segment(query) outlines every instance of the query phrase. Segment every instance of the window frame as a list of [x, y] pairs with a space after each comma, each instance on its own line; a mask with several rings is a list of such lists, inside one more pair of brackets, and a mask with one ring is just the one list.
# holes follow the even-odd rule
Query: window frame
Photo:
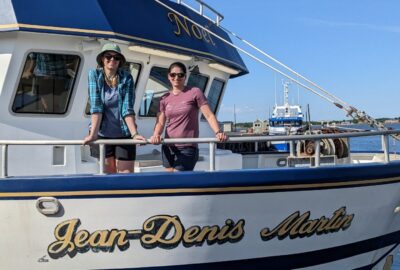
[[[29, 49], [24, 54], [19, 62], [20, 64], [19, 71], [16, 75], [15, 80], [14, 90], [12, 92], [10, 100], [8, 109], [10, 114], [16, 117], [55, 118], [64, 118], [68, 117], [71, 112], [71, 108], [74, 100], [77, 92], [76, 90], [79, 84], [80, 79], [83, 68], [85, 64], [85, 58], [83, 54], [77, 51], [57, 50], [30, 49]], [[76, 73], [75, 79], [71, 88], [66, 105], [66, 109], [64, 113], [45, 113], [23, 112], [15, 112], [13, 109], [14, 101], [15, 101], [20, 83], [28, 57], [32, 53], [53, 54], [73, 56], [77, 56], [79, 61]]]
[[[213, 115], [217, 115], [217, 114], [219, 110], [221, 101], [221, 97], [222, 97], [225, 91], [227, 83], [227, 81], [222, 79], [218, 77], [213, 77], [213, 79], [212, 79], [208, 89], [207, 96], [206, 96], [208, 103], [209, 101], [208, 97], [211, 90], [212, 84], [214, 81], [215, 80], [220, 82], [223, 83], [223, 88], [222, 86], [221, 92], [218, 98], [217, 105], [214, 112], [212, 110], [211, 106], [209, 105], [210, 106], [210, 110], [215, 114]], [[202, 121], [206, 121], [206, 120], [203, 114], [200, 111], [200, 120]]]
[[[146, 82], [144, 82], [143, 92], [141, 96], [140, 97], [140, 101], [138, 110], [136, 114], [136, 117], [139, 119], [156, 119], [157, 116], [144, 116], [140, 115], [140, 109], [144, 95], [146, 91], [148, 80], [149, 82], [151, 72], [154, 67], [159, 68], [165, 68], [168, 72], [169, 66], [170, 65], [156, 65], [152, 64], [154, 65], [149, 66], [148, 69], [149, 70]], [[185, 86], [188, 80], [188, 77], [186, 77], [185, 84]], [[170, 88], [167, 88], [168, 91], [170, 91]], [[169, 82], [168, 78], [167, 76], [167, 79]]]
[[[206, 78], [207, 80], [205, 86], [205, 88], [203, 94], [205, 94], [210, 86], [210, 79], [211, 77], [207, 74], [200, 73], [197, 75], [200, 75]], [[186, 80], [185, 85], [188, 85], [189, 79], [189, 78], [192, 73], [189, 72], [189, 76], [187, 76]], [[201, 90], [203, 89], [198, 88]]]

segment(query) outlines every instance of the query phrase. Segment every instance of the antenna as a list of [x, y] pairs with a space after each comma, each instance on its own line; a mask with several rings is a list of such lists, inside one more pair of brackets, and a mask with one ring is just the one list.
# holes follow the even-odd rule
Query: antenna
[[[331, 103], [337, 107], [347, 112], [347, 116], [349, 116], [356, 120], [364, 122], [376, 127], [380, 130], [387, 130], [387, 128], [381, 123], [363, 111], [357, 109], [329, 92], [315, 83], [266, 53], [234, 33], [223, 27], [217, 21], [217, 26], [218, 26], [227, 33], [232, 35], [264, 56], [278, 65], [285, 70], [290, 72], [288, 74], [278, 68], [275, 67], [251, 53], [223, 38], [196, 22], [159, 0], [154, 0], [159, 4], [181, 16], [219, 40], [227, 44], [260, 63], [280, 74], [286, 78], [308, 90]], [[391, 136], [400, 141], [400, 135], [392, 134]], [[292, 77], [292, 73], [302, 80], [302, 82]]]
[[282, 80], [282, 81], [284, 88], [284, 104], [285, 106], [289, 106], [289, 101], [288, 97], [289, 98], [288, 94], [289, 92], [289, 88], [290, 82]]
[[234, 105], [234, 111], [233, 109], [234, 113], [234, 130], [236, 133], [236, 116], [235, 103]]
[[[301, 105], [300, 104], [300, 93], [299, 95], [300, 88], [298, 83], [297, 86], [297, 90], [298, 94], [297, 92], [298, 96], [298, 100], [297, 104]], [[299, 80], [298, 76], [297, 75], [297, 80]]]
[[307, 104], [307, 108], [308, 122], [308, 127], [311, 134], [311, 119], [310, 112], [310, 108], [309, 104]]
[[276, 71], [274, 74], [274, 85], [275, 89], [274, 87], [275, 101], [275, 106], [277, 106], [277, 86], [276, 79], [277, 81], [276, 75]]

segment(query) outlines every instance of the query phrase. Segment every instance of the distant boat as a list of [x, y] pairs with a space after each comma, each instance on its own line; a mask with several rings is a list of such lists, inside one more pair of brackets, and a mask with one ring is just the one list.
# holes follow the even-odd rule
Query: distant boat
[[[269, 135], [287, 135], [296, 134], [298, 130], [302, 127], [303, 121], [303, 115], [300, 105], [290, 105], [288, 99], [289, 101], [289, 82], [283, 82], [284, 90], [284, 105], [275, 105], [273, 111], [272, 115], [269, 120]], [[281, 152], [285, 152], [289, 151], [289, 143], [285, 141], [275, 141], [271, 143], [271, 147], [275, 150]]]
[[[203, 90], [213, 111], [217, 113], [231, 78], [246, 75], [248, 71], [237, 49], [230, 45], [229, 35], [219, 24], [223, 16], [200, 0], [192, 1], [201, 5], [197, 11], [186, 5], [183, 0], [119, 0], [92, 0], [49, 1], [2, 0], [0, 6], [4, 15], [0, 16], [0, 217], [0, 270], [122, 269], [153, 270], [227, 269], [231, 270], [264, 269], [316, 269], [320, 270], [365, 269], [387, 269], [400, 246], [400, 155], [389, 153], [388, 135], [400, 134], [400, 130], [282, 136], [277, 134], [294, 134], [302, 124], [303, 115], [299, 106], [288, 104], [288, 84], [285, 84], [285, 105], [275, 107], [270, 132], [278, 136], [231, 136], [228, 142], [238, 146], [238, 153], [215, 148], [217, 143], [214, 132], [198, 113], [200, 138], [171, 138], [163, 140], [164, 144], [187, 143], [201, 143], [198, 162], [193, 172], [171, 173], [164, 172], [159, 145], [146, 144], [137, 148], [135, 174], [104, 174], [105, 144], [136, 144], [135, 139], [100, 140], [100, 162], [90, 156], [88, 146], [81, 146], [89, 124], [87, 77], [103, 44], [113, 41], [119, 45], [127, 61], [126, 67], [136, 82], [134, 108], [140, 133], [147, 137], [152, 134], [161, 96], [168, 91], [168, 66], [179, 59], [188, 67], [187, 83]], [[350, 137], [381, 135], [383, 153], [364, 151], [360, 153], [350, 153]], [[260, 145], [276, 141], [297, 141], [288, 152], [266, 152]], [[363, 119], [373, 121], [355, 108], [336, 104]], [[48, 65], [45, 73], [33, 72], [39, 63]], [[214, 12], [215, 20], [211, 20], [203, 14], [204, 7]], [[254, 151], [249, 153], [250, 146], [254, 146]]]

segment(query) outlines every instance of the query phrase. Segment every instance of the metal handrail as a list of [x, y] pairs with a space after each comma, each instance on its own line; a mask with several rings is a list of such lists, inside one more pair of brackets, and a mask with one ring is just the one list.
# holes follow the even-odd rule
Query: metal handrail
[[[345, 133], [312, 134], [308, 135], [286, 135], [248, 136], [243, 136], [231, 137], [225, 142], [248, 142], [271, 141], [283, 141], [310, 140], [334, 138], [342, 138], [363, 137], [385, 135], [400, 134], [400, 130], [384, 130], [380, 131], [369, 131]], [[0, 145], [83, 145], [83, 140], [0, 140]], [[167, 138], [162, 140], [162, 143], [168, 144], [179, 143], [199, 143], [220, 142], [215, 138]], [[145, 141], [128, 139], [108, 139], [106, 140], [97, 140], [92, 143], [95, 144], [109, 144], [113, 145], [122, 143], [127, 144], [150, 144], [149, 138]]]
[[[292, 142], [304, 140], [312, 140], [317, 142], [324, 139], [346, 138], [376, 136], [382, 136], [382, 150], [383, 148], [386, 163], [390, 162], [388, 136], [395, 134], [400, 134], [400, 130], [384, 130], [382, 131], [370, 131], [360, 132], [325, 134], [295, 135], [275, 136], [247, 136], [231, 137], [225, 142], [228, 143], [248, 142], [273, 141], [287, 141]], [[1, 155], [1, 173], [0, 178], [7, 178], [8, 146], [13, 145], [82, 145], [84, 140], [0, 140], [0, 145], [2, 146]], [[210, 171], [215, 171], [215, 144], [220, 142], [215, 138], [168, 138], [162, 140], [161, 144], [190, 143], [209, 143], [210, 165]], [[105, 159], [104, 150], [104, 145], [127, 144], [150, 144], [149, 138], [145, 141], [128, 139], [103, 139], [94, 141], [93, 144], [98, 144], [100, 147], [100, 174], [103, 174], [104, 163]], [[315, 151], [315, 167], [319, 167], [320, 163], [320, 150], [319, 143], [317, 143]], [[294, 143], [290, 143], [290, 150], [291, 156], [294, 152]]]
[[[220, 24], [220, 23], [224, 18], [224, 16], [212, 7], [206, 3], [200, 0], [193, 0], [199, 3], [199, 11], [188, 4], [183, 1], [185, 0], [176, 0], [177, 3], [183, 5], [192, 10], [198, 13], [202, 16], [214, 22], [218, 27]], [[204, 14], [204, 7], [205, 7], [216, 15], [216, 19], [214, 20], [205, 15]]]

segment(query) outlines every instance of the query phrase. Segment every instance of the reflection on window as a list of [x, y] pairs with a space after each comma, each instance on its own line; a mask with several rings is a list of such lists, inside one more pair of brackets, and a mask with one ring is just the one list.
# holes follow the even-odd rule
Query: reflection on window
[[[209, 106], [211, 110], [214, 114], [216, 114], [221, 97], [224, 86], [225, 83], [223, 81], [216, 79], [214, 79], [211, 85], [207, 98]], [[202, 113], [201, 119], [204, 120], [205, 118], [203, 114]]]
[[204, 94], [207, 85], [208, 79], [208, 77], [202, 75], [197, 73], [191, 73], [188, 80], [187, 85], [193, 87], [198, 87]]
[[138, 78], [140, 74], [141, 68], [141, 64], [129, 62], [126, 62], [122, 69], [124, 69], [131, 73], [132, 76], [136, 87], [138, 79]]
[[75, 55], [70, 55], [43, 53], [30, 53], [27, 57], [24, 68], [13, 103], [12, 110], [16, 113], [56, 114], [63, 114], [67, 111], [69, 102], [76, 77], [80, 61], [80, 57]]
[[212, 112], [215, 114], [216, 114], [221, 97], [224, 86], [224, 82], [217, 79], [214, 79], [210, 88], [207, 99]]
[[143, 96], [139, 112], [139, 116], [146, 117], [156, 117], [159, 107], [159, 103], [162, 96], [167, 92], [170, 87], [170, 84], [167, 77], [168, 69], [159, 67], [152, 67], [148, 81], [146, 85], [144, 96]]
[[[140, 75], [141, 68], [141, 64], [129, 62], [126, 62], [124, 66], [122, 68], [131, 73], [132, 76], [134, 81], [135, 87], [136, 87], [139, 75]], [[88, 99], [85, 111], [86, 115], [89, 115], [90, 113], [90, 108], [89, 99]]]

